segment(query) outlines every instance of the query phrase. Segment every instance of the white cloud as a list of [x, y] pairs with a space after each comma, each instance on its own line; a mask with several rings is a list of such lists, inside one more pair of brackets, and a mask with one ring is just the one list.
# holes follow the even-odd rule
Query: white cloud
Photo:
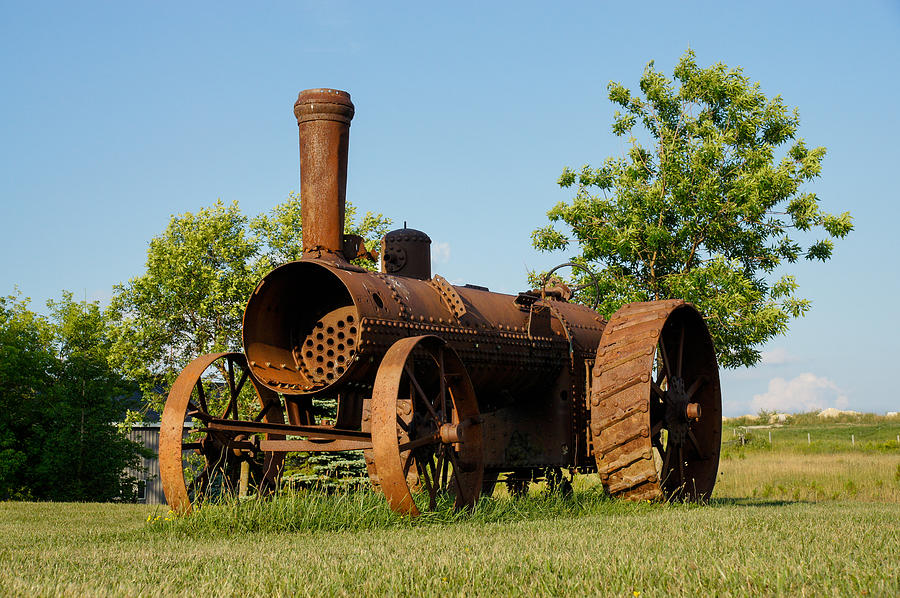
[[449, 242], [438, 242], [432, 243], [431, 252], [431, 258], [432, 264], [446, 264], [450, 262], [451, 250]]
[[847, 407], [848, 402], [847, 398], [834, 382], [827, 378], [817, 376], [811, 373], [802, 373], [789, 381], [779, 377], [770, 380], [767, 393], [753, 395], [752, 406], [754, 410], [764, 409], [768, 411], [789, 412], [802, 412], [818, 410], [833, 406], [839, 408]]
[[761, 357], [760, 366], [773, 365], [782, 365], [796, 361], [795, 357], [788, 352], [784, 347], [776, 347], [769, 351], [761, 351]]

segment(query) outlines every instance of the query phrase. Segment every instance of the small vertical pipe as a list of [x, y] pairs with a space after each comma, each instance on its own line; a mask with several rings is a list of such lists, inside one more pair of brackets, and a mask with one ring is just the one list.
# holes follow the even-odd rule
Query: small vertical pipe
[[812, 444], [811, 443], [810, 432], [807, 433], [808, 445]]

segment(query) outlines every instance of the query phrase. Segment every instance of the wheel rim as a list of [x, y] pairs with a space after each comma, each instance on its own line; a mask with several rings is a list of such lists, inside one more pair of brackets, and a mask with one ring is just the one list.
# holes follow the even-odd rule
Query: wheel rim
[[629, 499], [661, 499], [706, 500], [711, 494], [717, 474], [721, 435], [721, 400], [717, 367], [711, 339], [701, 316], [692, 306], [678, 300], [631, 304], [616, 312], [606, 327], [599, 349], [592, 382], [591, 429], [599, 473], [610, 494]]
[[[452, 497], [455, 508], [472, 507], [481, 492], [483, 472], [481, 425], [473, 387], [464, 366], [455, 352], [438, 337], [422, 336], [399, 340], [388, 350], [377, 373], [372, 397], [372, 425], [373, 455], [380, 488], [394, 511], [415, 516], [421, 512], [416, 497], [423, 508], [435, 509], [442, 500]], [[412, 471], [417, 474], [418, 488], [412, 485], [409, 478]]]
[[[283, 411], [277, 394], [258, 384], [249, 372], [244, 355], [240, 353], [217, 353], [199, 356], [181, 372], [170, 390], [161, 419], [159, 447], [160, 476], [167, 502], [172, 510], [181, 513], [190, 513], [192, 497], [209, 496], [212, 490], [232, 491], [236, 489], [241, 462], [249, 463], [251, 477], [261, 491], [275, 487], [282, 468], [284, 452], [264, 452], [261, 464], [257, 459], [260, 453], [246, 435], [239, 432], [209, 431], [198, 439], [184, 438], [185, 423], [192, 418], [195, 422], [204, 421], [212, 417], [237, 420], [249, 420], [284, 423]], [[255, 394], [258, 407], [251, 409], [246, 400], [249, 394]], [[280, 435], [266, 435], [267, 439], [283, 439]]]
[[721, 431], [721, 406], [717, 367], [710, 343], [705, 342], [708, 336], [702, 321], [694, 317], [698, 313], [691, 309], [679, 309], [670, 314], [662, 331], [656, 350], [656, 376], [651, 386], [650, 417], [654, 462], [666, 497], [693, 500], [708, 499], [716, 479]]

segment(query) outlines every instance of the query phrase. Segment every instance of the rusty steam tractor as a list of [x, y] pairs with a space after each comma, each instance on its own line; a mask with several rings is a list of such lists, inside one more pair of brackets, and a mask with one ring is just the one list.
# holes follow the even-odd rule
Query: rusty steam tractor
[[[503, 475], [512, 488], [543, 477], [558, 482], [561, 472], [597, 472], [609, 494], [627, 499], [708, 498], [716, 481], [721, 431], [721, 397], [714, 347], [703, 319], [694, 307], [678, 299], [625, 305], [608, 321], [591, 308], [567, 301], [575, 290], [546, 277], [541, 288], [507, 296], [476, 285], [455, 286], [431, 271], [429, 236], [408, 228], [388, 232], [382, 242], [382, 272], [371, 272], [350, 263], [366, 251], [361, 238], [343, 234], [349, 129], [354, 110], [348, 93], [327, 88], [301, 91], [294, 107], [300, 138], [303, 257], [266, 274], [249, 298], [243, 320], [243, 353], [214, 353], [194, 359], [174, 382], [163, 412], [159, 456], [165, 495], [174, 511], [189, 512], [192, 498], [225, 462], [253, 462], [260, 486], [276, 484], [286, 452], [363, 450], [370, 479], [396, 511], [415, 515], [423, 508], [433, 508], [442, 492], [459, 506], [470, 506]], [[318, 424], [312, 414], [312, 397], [337, 398], [337, 415], [333, 425]], [[216, 412], [203, 376], [222, 371], [218, 388], [228, 404]], [[192, 451], [203, 456], [207, 467], [186, 484], [183, 457]], [[258, 407], [242, 414], [238, 395], [255, 389]], [[191, 441], [183, 435], [185, 421], [201, 422], [202, 440]]]

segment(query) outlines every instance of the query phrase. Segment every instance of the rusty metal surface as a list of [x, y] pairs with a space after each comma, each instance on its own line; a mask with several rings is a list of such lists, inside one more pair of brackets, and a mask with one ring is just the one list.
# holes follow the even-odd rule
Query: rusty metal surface
[[393, 510], [415, 516], [419, 514], [408, 480], [408, 474], [414, 468], [427, 495], [429, 509], [433, 509], [441, 494], [453, 495], [455, 507], [471, 507], [481, 494], [483, 469], [482, 454], [482, 434], [477, 402], [472, 384], [460, 359], [438, 336], [419, 336], [398, 340], [387, 353], [379, 368], [372, 396], [372, 431], [373, 455], [380, 487]]
[[[529, 329], [532, 308], [518, 304], [515, 296], [448, 284], [437, 277], [429, 281], [351, 270], [318, 259], [290, 263], [271, 271], [254, 291], [245, 310], [243, 332], [244, 347], [254, 374], [263, 384], [276, 391], [292, 394], [315, 393], [331, 388], [338, 390], [342, 381], [371, 385], [376, 371], [368, 365], [379, 360], [396, 340], [408, 336], [440, 333], [465, 360], [479, 395], [495, 396], [502, 392], [531, 392], [535, 387], [551, 383], [562, 359], [592, 359], [605, 322], [596, 312], [576, 304], [547, 300], [553, 314], [547, 314], [546, 336], [535, 335], [536, 328]], [[335, 363], [333, 371], [327, 367], [329, 355], [325, 354], [323, 372], [318, 378], [310, 375], [306, 360], [319, 358], [329, 347], [322, 342], [332, 338], [316, 329], [321, 319], [338, 310], [347, 316], [346, 366]]]
[[393, 275], [427, 280], [431, 279], [431, 256], [430, 251], [431, 239], [424, 232], [409, 228], [405, 228], [392, 231], [386, 234], [382, 242], [382, 272]]
[[680, 300], [627, 304], [611, 318], [599, 346], [593, 371], [591, 401], [591, 430], [598, 471], [605, 486], [612, 495], [632, 500], [652, 500], [665, 498], [708, 499], [716, 479], [721, 433], [721, 400], [717, 366], [711, 340], [701, 316], [692, 306]]
[[[201, 356], [192, 361], [179, 375], [169, 392], [161, 419], [159, 450], [160, 475], [166, 500], [172, 511], [185, 514], [191, 510], [191, 499], [184, 475], [183, 453], [192, 449], [204, 456], [206, 469], [200, 473], [201, 478], [219, 460], [224, 448], [236, 449], [241, 456], [246, 456], [247, 451], [255, 451], [256, 447], [244, 440], [245, 436], [234, 434], [215, 436], [208, 435], [199, 443], [184, 442], [183, 431], [185, 421], [191, 416], [206, 420], [214, 419], [208, 412], [202, 381], [203, 374], [218, 361], [222, 361], [228, 374], [227, 389], [230, 395], [223, 421], [229, 421], [230, 415], [237, 419], [240, 415], [237, 400], [241, 387], [249, 381], [254, 387], [261, 410], [260, 418], [274, 425], [283, 423], [283, 414], [277, 394], [261, 386], [248, 374], [235, 378], [235, 364], [249, 374], [243, 353], [215, 353]], [[280, 473], [285, 453], [280, 451], [265, 451], [261, 474], [262, 482], [272, 486]], [[267, 434], [267, 439], [284, 439], [277, 429], [274, 434]]]
[[[289, 422], [231, 417], [204, 417], [207, 433], [232, 451], [267, 451], [274, 456], [288, 451], [363, 450], [370, 479], [398, 511], [416, 513], [413, 494], [427, 491], [431, 507], [439, 490], [455, 493], [458, 505], [470, 505], [479, 492], [491, 490], [500, 475], [517, 492], [540, 478], [560, 486], [562, 471], [600, 472], [609, 491], [624, 498], [708, 497], [716, 476], [721, 405], [714, 351], [702, 318], [685, 302], [669, 301], [627, 305], [608, 322], [592, 308], [570, 302], [586, 286], [600, 286], [590, 270], [576, 262], [559, 265], [545, 276], [541, 287], [510, 296], [475, 285], [454, 285], [431, 271], [429, 236], [405, 226], [384, 236], [382, 272], [369, 272], [348, 261], [366, 254], [362, 238], [343, 235], [349, 129], [355, 110], [348, 93], [328, 88], [302, 91], [294, 105], [300, 140], [303, 259], [276, 268], [262, 279], [247, 301], [241, 334], [250, 378], [262, 397], [282, 395]], [[173, 390], [163, 418], [180, 433], [191, 392], [211, 355], [186, 368]], [[166, 459], [174, 504], [184, 506], [186, 496], [175, 432], [170, 432]], [[312, 398], [337, 399], [337, 421], [315, 425]], [[576, 268], [587, 285], [571, 286], [555, 272], [564, 267]], [[444, 379], [452, 410], [434, 407]], [[662, 353], [681, 355], [674, 362]], [[472, 461], [473, 472], [460, 467]]]
[[349, 129], [355, 110], [348, 92], [330, 89], [310, 89], [300, 93], [293, 109], [299, 127], [303, 237], [303, 248], [305, 253], [320, 255], [324, 252], [343, 256], [343, 228], [345, 207]]

